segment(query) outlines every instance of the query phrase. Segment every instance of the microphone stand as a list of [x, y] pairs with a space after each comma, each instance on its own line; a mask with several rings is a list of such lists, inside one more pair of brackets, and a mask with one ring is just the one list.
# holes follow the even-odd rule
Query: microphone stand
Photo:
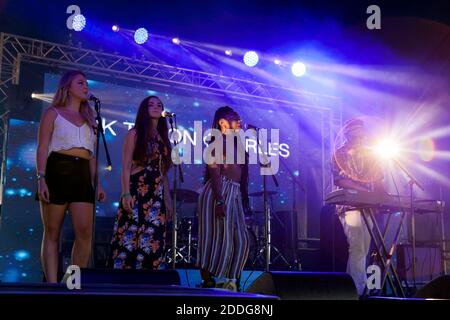
[[[270, 208], [268, 203], [267, 182], [267, 175], [263, 175], [263, 187], [264, 201], [265, 223], [265, 271], [268, 272], [270, 271], [271, 254], [271, 215]], [[259, 134], [260, 128], [252, 128], [257, 134], [257, 144], [260, 151], [261, 149], [261, 156], [264, 160], [265, 165], [261, 164], [261, 167], [265, 167], [269, 168], [268, 163], [268, 159], [262, 148], [259, 138]], [[277, 188], [279, 187], [278, 181], [273, 173], [271, 174], [273, 181]], [[278, 251], [278, 249], [274, 248]], [[273, 170], [270, 168], [271, 171]]]
[[96, 138], [95, 164], [94, 183], [94, 194], [93, 217], [92, 231], [91, 248], [91, 259], [90, 263], [91, 267], [95, 267], [95, 255], [94, 251], [95, 247], [95, 237], [96, 215], [97, 191], [98, 189], [98, 167], [99, 151], [100, 133], [102, 138], [106, 156], [107, 162], [107, 170], [111, 171], [112, 165], [105, 137], [104, 132], [101, 114], [101, 104], [100, 100], [96, 98], [92, 98], [95, 105], [96, 117], [95, 119], [97, 123]]
[[414, 290], [417, 291], [416, 280], [416, 247], [415, 224], [415, 219], [414, 198], [414, 194], [413, 189], [415, 185], [423, 191], [425, 191], [423, 187], [409, 172], [400, 162], [400, 161], [394, 158], [393, 160], [400, 169], [405, 173], [409, 180], [408, 182], [410, 194], [410, 207], [411, 217], [412, 239], [412, 256], [413, 261], [412, 265], [413, 277], [413, 282]]
[[[172, 201], [173, 205], [172, 231], [172, 268], [174, 269], [176, 268], [177, 246], [177, 234], [178, 228], [177, 223], [177, 187], [178, 173], [180, 176], [180, 182], [184, 184], [184, 179], [181, 164], [174, 164], [173, 185], [173, 197]], [[174, 123], [173, 118], [175, 118], [175, 129], [177, 129], [176, 117], [175, 115], [169, 118], [169, 122], [171, 127], [172, 135], [174, 132]], [[174, 144], [175, 148], [181, 141], [175, 140], [174, 138]]]
[[297, 233], [298, 230], [297, 221], [296, 194], [296, 186], [298, 185], [305, 194], [305, 189], [301, 183], [297, 180], [297, 176], [295, 176], [285, 162], [281, 161], [282, 164], [287, 172], [291, 178], [293, 186], [293, 204], [291, 216], [291, 241], [293, 258], [293, 262], [294, 270], [301, 271], [301, 263], [298, 258], [297, 251], [298, 236]]

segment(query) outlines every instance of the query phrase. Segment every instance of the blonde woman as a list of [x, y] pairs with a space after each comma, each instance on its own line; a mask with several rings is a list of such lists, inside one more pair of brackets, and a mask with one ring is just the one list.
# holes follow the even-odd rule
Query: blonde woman
[[[96, 167], [94, 153], [96, 140], [94, 129], [96, 127], [94, 114], [87, 101], [88, 97], [88, 86], [85, 74], [80, 71], [68, 71], [62, 77], [51, 105], [44, 113], [39, 126], [37, 152], [36, 156], [38, 188], [37, 198], [40, 202], [41, 216], [44, 228], [41, 251], [41, 261], [47, 283], [57, 283], [58, 265], [58, 247], [61, 230], [66, 210], [69, 210], [72, 220], [75, 238], [72, 253], [72, 264], [77, 265], [82, 268], [87, 267], [91, 251], [94, 195], [94, 179]], [[104, 201], [106, 196], [103, 190], [99, 185], [97, 197], [99, 201]]]

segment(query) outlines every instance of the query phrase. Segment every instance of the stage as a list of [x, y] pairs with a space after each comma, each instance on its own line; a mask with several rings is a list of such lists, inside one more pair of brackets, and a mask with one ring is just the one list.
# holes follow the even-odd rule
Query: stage
[[[351, 3], [310, 1], [180, 1], [173, 5], [156, 1], [131, 2], [78, 0], [75, 5], [62, 0], [45, 10], [39, 1], [9, 1], [0, 1], [0, 302], [49, 305], [75, 303], [110, 306], [126, 313], [121, 303], [171, 310], [168, 314], [213, 316], [199, 305], [256, 305], [269, 308], [264, 316], [289, 311], [288, 317], [304, 316], [299, 305], [292, 305], [296, 312], [281, 307], [284, 301], [342, 300], [361, 303], [380, 301], [403, 304], [430, 299], [450, 299], [450, 176], [450, 93], [450, 3], [440, 0], [432, 4], [355, 1]], [[199, 265], [206, 283], [240, 287], [239, 292], [202, 288]], [[45, 284], [44, 274], [59, 284]], [[246, 313], [230, 307], [234, 315]], [[74, 274], [64, 272], [72, 265]]]

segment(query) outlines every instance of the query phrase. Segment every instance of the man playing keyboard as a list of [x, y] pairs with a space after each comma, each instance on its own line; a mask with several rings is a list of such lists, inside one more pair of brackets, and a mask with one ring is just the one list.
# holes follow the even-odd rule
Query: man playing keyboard
[[[335, 187], [343, 189], [351, 189], [359, 191], [371, 191], [384, 192], [384, 188], [382, 184], [383, 176], [381, 169], [369, 151], [366, 141], [364, 122], [359, 119], [351, 119], [344, 124], [343, 133], [345, 140], [344, 144], [335, 150], [332, 162], [333, 176]], [[345, 233], [349, 247], [349, 256], [347, 264], [347, 272], [353, 279], [359, 295], [363, 294], [367, 282], [366, 265], [366, 261], [370, 246], [370, 235], [368, 230], [361, 215], [362, 211], [349, 206], [337, 205], [337, 211]], [[369, 229], [373, 227], [372, 222], [368, 216]]]

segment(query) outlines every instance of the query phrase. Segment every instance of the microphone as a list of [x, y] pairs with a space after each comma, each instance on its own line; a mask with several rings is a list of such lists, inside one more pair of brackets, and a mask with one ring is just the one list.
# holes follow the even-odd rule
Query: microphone
[[97, 102], [101, 101], [90, 92], [88, 94], [88, 100], [96, 102]]
[[243, 126], [242, 127], [244, 130], [251, 129], [258, 131], [260, 128], [251, 124], [245, 123], [241, 125]]
[[176, 117], [176, 114], [171, 112], [163, 111], [162, 110], [161, 116], [163, 117], [172, 118]]

